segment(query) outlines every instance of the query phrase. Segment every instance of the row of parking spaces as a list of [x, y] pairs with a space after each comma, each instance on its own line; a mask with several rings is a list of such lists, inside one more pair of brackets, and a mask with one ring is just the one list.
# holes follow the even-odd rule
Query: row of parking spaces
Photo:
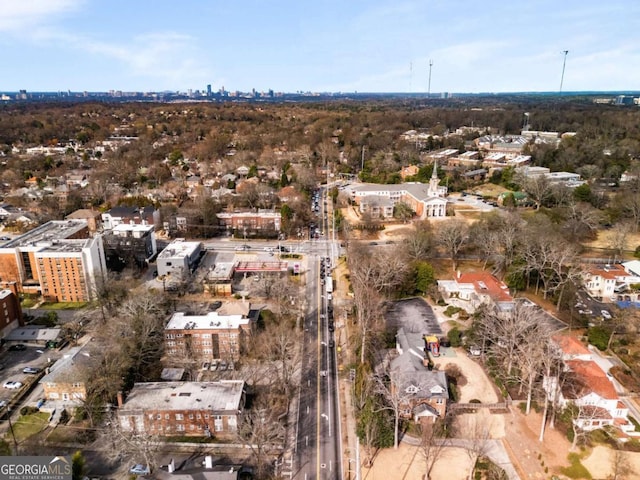
[[0, 381], [3, 387], [0, 393], [0, 403], [8, 404], [11, 399], [24, 388], [36, 381], [44, 374], [44, 370], [51, 360], [49, 356], [50, 352], [43, 350], [39, 347], [35, 346], [33, 347], [22, 344], [15, 344], [8, 347], [1, 357], [0, 362]]

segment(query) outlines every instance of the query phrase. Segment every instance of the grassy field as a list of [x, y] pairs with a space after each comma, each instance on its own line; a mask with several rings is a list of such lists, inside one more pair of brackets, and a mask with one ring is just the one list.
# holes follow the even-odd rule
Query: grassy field
[[85, 308], [88, 304], [88, 302], [59, 302], [57, 303], [46, 303], [42, 304], [39, 308], [46, 310], [57, 310], [76, 309], [80, 309]]
[[40, 412], [29, 415], [20, 416], [17, 422], [13, 424], [13, 431], [17, 441], [23, 441], [38, 433], [48, 426], [48, 421], [51, 414], [47, 412]]

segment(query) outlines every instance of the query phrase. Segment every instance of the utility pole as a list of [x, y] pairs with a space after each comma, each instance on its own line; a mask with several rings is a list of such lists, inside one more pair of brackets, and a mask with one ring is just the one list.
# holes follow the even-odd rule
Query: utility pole
[[9, 425], [11, 435], [13, 440], [14, 446], [14, 453], [16, 456], [19, 455], [18, 448], [18, 443], [16, 439], [11, 419], [12, 412], [10, 408], [7, 408], [7, 417]]
[[364, 170], [365, 152], [365, 146], [362, 146], [361, 161], [361, 171]]
[[568, 50], [564, 50], [562, 53], [564, 54], [563, 64], [562, 71], [560, 86], [559, 93], [562, 93], [563, 86], [563, 82], [565, 70], [566, 62], [567, 55], [569, 51]]
[[430, 58], [429, 63], [429, 67], [428, 86], [428, 90], [427, 97], [430, 98], [431, 81], [431, 77], [433, 62]]

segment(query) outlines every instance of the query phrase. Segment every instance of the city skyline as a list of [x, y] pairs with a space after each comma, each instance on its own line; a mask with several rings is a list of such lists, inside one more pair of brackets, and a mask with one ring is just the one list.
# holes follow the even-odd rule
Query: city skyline
[[[430, 60], [433, 64], [430, 92], [556, 92], [562, 81], [562, 91], [605, 91], [640, 90], [640, 35], [626, 19], [640, 16], [640, 6], [621, 0], [613, 0], [605, 4], [593, 1], [558, 3], [545, 0], [532, 1], [521, 5], [492, 1], [483, 2], [481, 7], [472, 1], [410, 0], [402, 2], [355, 0], [346, 4], [333, 0], [306, 3], [281, 0], [268, 3], [252, 0], [231, 6], [229, 2], [186, 0], [178, 5], [166, 1], [129, 3], [119, 0], [106, 3], [89, 0], [0, 0], [0, 43], [6, 58], [0, 91], [57, 91], [121, 91], [205, 90], [210, 83], [214, 92], [224, 86], [228, 90], [343, 92], [427, 92]], [[565, 73], [561, 79], [564, 51], [568, 51]]]

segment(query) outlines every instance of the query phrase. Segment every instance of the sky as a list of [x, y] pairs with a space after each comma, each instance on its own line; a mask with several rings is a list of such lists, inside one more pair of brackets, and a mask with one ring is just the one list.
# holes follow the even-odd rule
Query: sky
[[296, 92], [428, 92], [429, 62], [432, 62], [430, 92], [490, 92], [559, 91], [565, 54], [568, 50], [562, 91], [601, 91], [640, 90], [640, 2], [633, 0], [239, 0], [0, 0], [0, 49], [4, 66], [0, 67], [0, 92], [27, 91], [178, 91], [214, 89]]

